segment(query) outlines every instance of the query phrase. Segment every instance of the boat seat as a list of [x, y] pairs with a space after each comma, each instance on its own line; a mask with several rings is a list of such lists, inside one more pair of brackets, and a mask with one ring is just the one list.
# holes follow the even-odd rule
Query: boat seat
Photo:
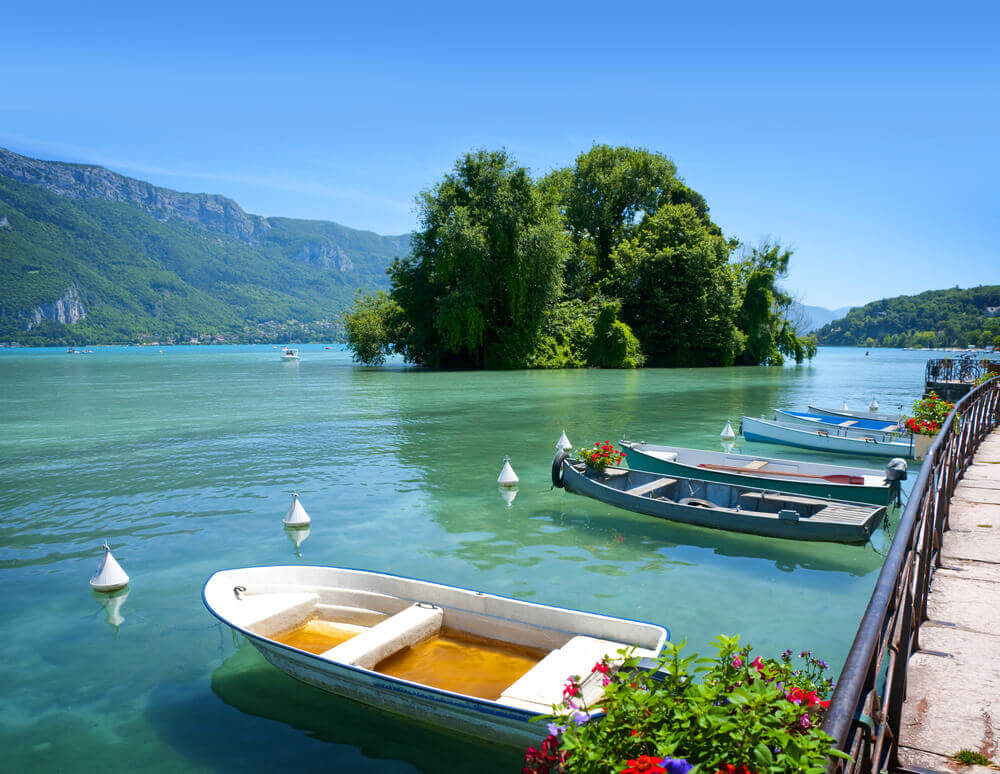
[[235, 624], [263, 637], [269, 637], [295, 627], [311, 615], [318, 602], [318, 594], [302, 592], [300, 593], [260, 594], [252, 593], [241, 598], [232, 608], [231, 620]]
[[745, 492], [740, 495], [740, 500], [761, 501], [767, 500], [772, 502], [789, 503], [801, 505], [820, 505], [825, 506], [829, 504], [827, 501], [819, 499], [806, 497], [784, 493]]
[[754, 460], [749, 462], [742, 467], [752, 470], [758, 470], [765, 467], [770, 463], [766, 460]]
[[676, 479], [663, 477], [655, 479], [644, 484], [625, 490], [626, 494], [637, 496], [641, 496], [658, 489], [678, 483]]
[[322, 658], [336, 662], [372, 670], [381, 661], [406, 647], [411, 646], [439, 632], [443, 622], [443, 610], [439, 607], [417, 603], [386, 619], [346, 641], [321, 654]]
[[615, 661], [621, 660], [618, 650], [629, 647], [622, 643], [585, 636], [575, 636], [560, 648], [551, 652], [501, 694], [499, 702], [527, 708], [540, 706], [550, 713], [552, 705], [561, 703], [563, 699], [562, 691], [571, 676], [578, 675], [583, 684], [583, 697], [588, 704], [592, 704], [604, 692], [599, 680], [586, 680], [595, 664], [606, 656]]

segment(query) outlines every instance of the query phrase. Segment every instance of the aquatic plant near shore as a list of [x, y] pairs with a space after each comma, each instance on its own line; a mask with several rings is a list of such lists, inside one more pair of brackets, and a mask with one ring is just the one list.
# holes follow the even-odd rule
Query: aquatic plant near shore
[[[564, 692], [565, 702], [550, 719], [549, 734], [539, 749], [528, 748], [523, 769], [524, 774], [768, 774], [774, 772], [823, 773], [830, 755], [844, 756], [831, 748], [832, 739], [820, 730], [832, 685], [826, 664], [803, 650], [795, 664], [790, 649], [776, 658], [751, 657], [751, 647], [740, 647], [738, 637], [719, 636], [714, 643], [719, 654], [713, 659], [681, 654], [685, 643], [666, 645], [654, 671], [639, 668], [639, 659], [621, 650], [622, 661], [602, 660], [591, 670], [605, 682], [604, 696], [590, 707], [583, 703], [579, 679], [570, 680]], [[589, 722], [580, 722], [579, 715], [593, 716]]]

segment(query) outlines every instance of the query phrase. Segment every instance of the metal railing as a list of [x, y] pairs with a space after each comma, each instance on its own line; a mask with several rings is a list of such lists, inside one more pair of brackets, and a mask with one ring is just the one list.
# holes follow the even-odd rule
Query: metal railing
[[956, 487], [985, 435], [1000, 423], [1000, 379], [994, 378], [970, 392], [957, 403], [929, 450], [916, 479], [871, 598], [837, 684], [822, 729], [834, 738], [836, 747], [851, 756], [853, 762], [830, 758], [829, 774], [874, 773], [899, 770], [898, 754], [900, 722], [905, 695], [909, 656], [920, 649], [919, 627], [927, 618], [927, 598], [934, 569], [941, 566], [942, 535], [948, 527], [950, 501]]
[[1000, 361], [991, 360], [979, 357], [964, 356], [954, 359], [932, 359], [927, 361], [925, 372], [925, 382], [929, 383], [936, 382], [972, 383], [978, 378], [987, 374], [1000, 375]]

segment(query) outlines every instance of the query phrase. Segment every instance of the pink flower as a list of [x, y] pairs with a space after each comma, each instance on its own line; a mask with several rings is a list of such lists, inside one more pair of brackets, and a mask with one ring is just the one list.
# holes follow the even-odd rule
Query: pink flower
[[763, 669], [764, 663], [761, 657], [758, 656], [752, 663], [752, 666], [760, 673]]
[[743, 661], [738, 655], [733, 657], [732, 666], [735, 668], [739, 668], [743, 666]]

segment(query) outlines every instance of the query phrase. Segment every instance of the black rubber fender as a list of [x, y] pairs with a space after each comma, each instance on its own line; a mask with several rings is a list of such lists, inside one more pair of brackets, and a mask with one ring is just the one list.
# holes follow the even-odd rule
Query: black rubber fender
[[563, 461], [570, 457], [565, 451], [560, 449], [556, 454], [553, 461], [551, 474], [553, 486], [557, 488], [563, 488], [564, 486], [562, 469]]

